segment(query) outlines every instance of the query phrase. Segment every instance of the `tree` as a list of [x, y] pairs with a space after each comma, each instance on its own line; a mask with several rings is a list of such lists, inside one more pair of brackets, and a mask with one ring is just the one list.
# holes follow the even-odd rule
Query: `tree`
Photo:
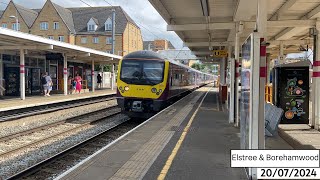
[[205, 67], [205, 65], [200, 63], [194, 63], [191, 67], [197, 70], [202, 71]]
[[[103, 71], [106, 72], [111, 72], [112, 70], [112, 65], [103, 65]], [[101, 71], [100, 65], [96, 65], [95, 67], [95, 71]]]

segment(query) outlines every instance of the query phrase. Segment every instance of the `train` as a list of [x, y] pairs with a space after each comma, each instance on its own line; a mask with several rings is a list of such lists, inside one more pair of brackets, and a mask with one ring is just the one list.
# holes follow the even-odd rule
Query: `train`
[[160, 111], [173, 99], [178, 96], [180, 96], [184, 93], [213, 82], [216, 78], [216, 76], [199, 71], [182, 64], [174, 60], [164, 58], [158, 53], [151, 51], [136, 51], [124, 56], [119, 62], [117, 78], [117, 94], [116, 96], [118, 105], [124, 113], [132, 117], [139, 117], [146, 118], [155, 113]]

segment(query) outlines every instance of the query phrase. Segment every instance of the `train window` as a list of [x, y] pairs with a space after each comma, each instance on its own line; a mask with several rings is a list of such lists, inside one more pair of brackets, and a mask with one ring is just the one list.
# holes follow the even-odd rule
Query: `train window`
[[163, 81], [164, 71], [164, 62], [154, 61], [133, 60], [123, 60], [121, 66], [121, 74], [120, 79], [127, 83], [131, 84], [144, 85], [153, 85], [161, 83]]

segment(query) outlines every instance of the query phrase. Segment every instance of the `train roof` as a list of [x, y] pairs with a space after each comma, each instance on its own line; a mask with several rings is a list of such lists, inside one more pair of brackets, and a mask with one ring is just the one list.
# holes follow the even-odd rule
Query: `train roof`
[[146, 59], [152, 59], [163, 60], [168, 60], [170, 63], [175, 64], [179, 66], [183, 67], [187, 69], [195, 72], [204, 74], [212, 76], [214, 76], [213, 74], [205, 73], [190, 67], [172, 59], [169, 59], [164, 57], [158, 53], [151, 51], [145, 50], [141, 50], [143, 51], [137, 51], [130, 53], [123, 57], [123, 59], [139, 59], [137, 58]]
[[144, 50], [140, 51], [137, 51], [130, 53], [123, 57], [123, 59], [131, 59], [135, 58], [136, 60], [136, 58], [149, 59], [155, 59], [164, 60], [165, 58], [159, 54], [155, 52], [151, 51]]

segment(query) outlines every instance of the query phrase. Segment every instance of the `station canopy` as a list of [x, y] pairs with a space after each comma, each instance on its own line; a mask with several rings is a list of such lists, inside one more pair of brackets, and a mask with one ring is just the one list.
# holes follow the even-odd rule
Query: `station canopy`
[[123, 57], [92, 49], [74, 45], [67, 43], [49, 39], [42, 37], [29, 34], [8, 29], [0, 27], [0, 53], [12, 53], [19, 54], [20, 49], [26, 50], [26, 56], [43, 56], [47, 54], [54, 53], [59, 53], [63, 54], [67, 56], [68, 61], [80, 62], [87, 63], [91, 63], [93, 59], [95, 63], [115, 63]]
[[[179, 37], [183, 40], [186, 46], [199, 58], [206, 62], [212, 61], [212, 50], [224, 49], [228, 46], [235, 46], [235, 34], [239, 31], [240, 39], [240, 45], [248, 36], [255, 29], [257, 9], [257, 0], [163, 0], [148, 0], [168, 24], [167, 31], [175, 31]], [[267, 29], [268, 54], [269, 52], [273, 58], [278, 56], [280, 44], [284, 49], [284, 54], [299, 52], [307, 47], [307, 45], [312, 46], [313, 42], [312, 37], [310, 37], [310, 29], [316, 26], [317, 18], [320, 18], [320, 0], [267, 0], [267, 12], [268, 14]]]

